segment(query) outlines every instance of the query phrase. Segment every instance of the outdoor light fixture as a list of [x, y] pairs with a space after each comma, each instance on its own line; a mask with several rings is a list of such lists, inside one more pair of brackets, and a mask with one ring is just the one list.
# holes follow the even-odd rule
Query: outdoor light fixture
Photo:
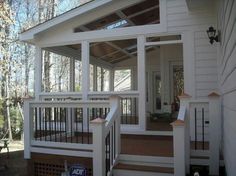
[[215, 42], [213, 41], [219, 42], [219, 35], [218, 37], [219, 33], [218, 31], [218, 35], [216, 35], [216, 31], [212, 26], [210, 27], [209, 28], [207, 31], [208, 38], [210, 39], [210, 43], [212, 44]]

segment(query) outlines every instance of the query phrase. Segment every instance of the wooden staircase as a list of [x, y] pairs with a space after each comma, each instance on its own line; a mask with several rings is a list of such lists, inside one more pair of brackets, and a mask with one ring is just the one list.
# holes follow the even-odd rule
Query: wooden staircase
[[118, 163], [114, 166], [113, 171], [113, 176], [139, 176], [143, 175], [148, 176], [173, 176], [174, 172], [173, 165], [173, 140], [172, 136], [166, 136], [144, 135], [122, 135], [121, 146], [121, 154], [119, 157]]

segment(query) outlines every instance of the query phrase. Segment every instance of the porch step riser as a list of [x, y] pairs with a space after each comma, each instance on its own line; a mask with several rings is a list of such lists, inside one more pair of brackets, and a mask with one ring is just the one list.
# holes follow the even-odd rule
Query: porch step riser
[[[209, 166], [209, 159], [203, 159], [191, 158], [190, 163], [192, 165], [196, 165]], [[220, 160], [220, 166], [224, 166], [224, 160]]]
[[173, 157], [159, 157], [147, 156], [133, 155], [129, 155], [121, 154], [119, 159], [119, 163], [129, 164], [138, 165], [160, 167], [174, 167], [173, 162]]
[[174, 174], [164, 173], [151, 172], [137, 171], [126, 170], [120, 169], [116, 169], [113, 171], [113, 175], [116, 176], [174, 176]]

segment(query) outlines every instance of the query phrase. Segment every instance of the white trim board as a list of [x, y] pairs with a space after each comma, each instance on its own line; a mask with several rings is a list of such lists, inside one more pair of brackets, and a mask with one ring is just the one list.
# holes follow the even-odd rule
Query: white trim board
[[36, 153], [51, 154], [59, 155], [68, 156], [86, 157], [90, 158], [94, 157], [91, 155], [93, 154], [92, 152], [76, 151], [68, 150], [52, 149], [44, 148], [34, 147], [30, 147], [30, 151]]

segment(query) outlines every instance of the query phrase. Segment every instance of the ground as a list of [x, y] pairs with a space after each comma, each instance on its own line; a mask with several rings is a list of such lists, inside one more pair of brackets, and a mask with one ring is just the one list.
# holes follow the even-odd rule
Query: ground
[[10, 141], [9, 148], [10, 152], [9, 153], [9, 158], [7, 154], [7, 149], [2, 149], [1, 153], [0, 154], [0, 175], [3, 176], [27, 176], [27, 162], [23, 157], [23, 148], [24, 150], [23, 143], [20, 141], [12, 141], [11, 143]]

